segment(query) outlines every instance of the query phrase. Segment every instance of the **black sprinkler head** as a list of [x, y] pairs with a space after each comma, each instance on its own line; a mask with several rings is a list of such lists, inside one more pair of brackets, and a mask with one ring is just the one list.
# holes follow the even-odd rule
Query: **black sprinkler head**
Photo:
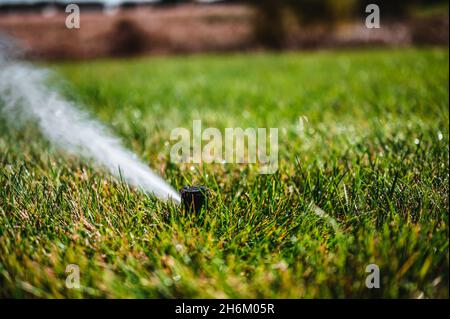
[[207, 208], [207, 201], [208, 189], [203, 186], [184, 186], [180, 191], [182, 204], [185, 211], [193, 213], [191, 212], [199, 213], [203, 207]]

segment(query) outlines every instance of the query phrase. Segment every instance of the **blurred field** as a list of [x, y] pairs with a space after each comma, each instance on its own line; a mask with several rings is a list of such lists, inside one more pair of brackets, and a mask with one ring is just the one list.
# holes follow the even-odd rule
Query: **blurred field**
[[[0, 12], [0, 31], [17, 39], [20, 43], [29, 57], [45, 59], [86, 59], [100, 57], [123, 55], [141, 55], [147, 53], [155, 54], [212, 51], [225, 51], [236, 50], [248, 47], [251, 40], [251, 20], [252, 11], [246, 6], [225, 5], [199, 6], [187, 4], [173, 7], [147, 7], [109, 12], [81, 10], [81, 29], [68, 29], [64, 26], [67, 15], [63, 10], [45, 18], [38, 12], [5, 14]], [[36, 32], [46, 35], [44, 37], [35, 37]]]
[[[159, 202], [136, 191], [76, 158], [65, 155], [47, 145], [33, 127], [19, 132], [10, 130], [0, 120], [0, 296], [7, 297], [283, 297], [293, 298], [356, 297], [448, 298], [449, 250], [448, 212], [449, 170], [448, 49], [404, 49], [372, 51], [337, 51], [310, 53], [227, 55], [204, 55], [188, 57], [166, 57], [55, 64], [50, 66], [68, 82], [55, 81], [67, 96], [81, 103], [123, 138], [124, 143], [177, 188], [189, 183], [207, 185], [213, 192], [209, 212], [197, 217], [182, 215], [178, 209]], [[275, 175], [258, 175], [256, 168], [243, 165], [176, 165], [170, 163], [170, 131], [176, 127], [191, 128], [193, 119], [202, 119], [204, 127], [279, 127], [280, 168]], [[82, 289], [66, 289], [64, 268], [71, 263], [79, 264]], [[365, 267], [371, 263], [379, 264], [381, 271], [381, 289], [365, 288]], [[302, 128], [299, 117], [307, 117]]]
[[[92, 10], [81, 8], [80, 29], [68, 29], [64, 26], [67, 15], [62, 8], [49, 14], [38, 10], [29, 12], [15, 11], [9, 12], [0, 10], [0, 37], [4, 34], [15, 39], [28, 58], [44, 60], [61, 60], [88, 59], [106, 57], [195, 53], [256, 51], [277, 49], [298, 50], [323, 48], [386, 47], [405, 47], [413, 45], [442, 46], [448, 47], [448, 4], [438, 5], [431, 3], [408, 14], [393, 18], [389, 16], [389, 9], [382, 6], [382, 27], [378, 29], [368, 29], [365, 25], [366, 14], [363, 6], [355, 9], [356, 15], [351, 19], [335, 18], [343, 13], [339, 10], [333, 13], [326, 9], [330, 3], [339, 4], [344, 1], [303, 1], [304, 5], [297, 9], [283, 6], [287, 2], [296, 3], [296, 1], [278, 1], [268, 0], [273, 4], [265, 9], [265, 18], [260, 18], [261, 13], [257, 4], [263, 1], [223, 3], [206, 5], [187, 3], [172, 5], [145, 6], [118, 10]], [[300, 23], [295, 15], [308, 9], [314, 2], [319, 6], [305, 12], [309, 19], [314, 19], [315, 23]], [[330, 24], [330, 14], [337, 20]], [[408, 3], [402, 6], [409, 7]]]

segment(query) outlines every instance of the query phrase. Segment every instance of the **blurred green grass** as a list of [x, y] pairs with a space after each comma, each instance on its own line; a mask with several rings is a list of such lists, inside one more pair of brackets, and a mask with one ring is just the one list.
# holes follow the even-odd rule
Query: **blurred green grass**
[[[132, 189], [85, 162], [54, 149], [44, 141], [34, 127], [13, 132], [0, 120], [0, 295], [6, 297], [284, 297], [292, 298], [359, 297], [448, 297], [449, 250], [448, 215], [449, 170], [448, 49], [400, 49], [395, 50], [327, 51], [304, 53], [179, 56], [51, 64], [57, 75], [53, 81], [66, 96], [78, 102], [108, 125], [142, 159], [177, 188], [189, 183], [206, 185], [212, 190], [210, 210], [201, 216], [185, 216], [175, 207], [162, 203]], [[191, 128], [193, 119], [201, 119], [204, 127], [279, 127], [279, 170], [274, 175], [260, 175], [254, 167], [243, 165], [170, 164], [170, 131], [177, 127]], [[82, 289], [66, 289], [64, 268], [71, 263], [79, 264]], [[374, 262], [381, 268], [381, 288], [369, 290], [365, 286], [365, 267]]]

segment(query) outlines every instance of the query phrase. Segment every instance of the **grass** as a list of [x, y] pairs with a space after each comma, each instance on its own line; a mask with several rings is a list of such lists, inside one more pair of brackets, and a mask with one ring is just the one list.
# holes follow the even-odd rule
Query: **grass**
[[[42, 139], [33, 126], [17, 132], [0, 121], [0, 297], [106, 297], [110, 298], [201, 297], [250, 297], [300, 298], [357, 297], [448, 298], [449, 294], [449, 132], [448, 49], [404, 49], [393, 50], [146, 58], [57, 64], [51, 66], [68, 81], [58, 86], [68, 97], [81, 103], [120, 136], [129, 148], [178, 189], [187, 184], [204, 184], [212, 190], [209, 210], [197, 216], [184, 215], [175, 207], [160, 202], [110, 177], [99, 168], [55, 149]], [[279, 169], [274, 175], [259, 175], [256, 167], [241, 165], [174, 164], [170, 162], [170, 131], [177, 126], [191, 129], [193, 119], [202, 119], [204, 127], [279, 127]], [[81, 289], [68, 289], [65, 285], [67, 264], [76, 264], [80, 266]], [[380, 289], [367, 289], [365, 267], [373, 262], [380, 267]], [[302, 130], [299, 126], [300, 117], [307, 117]]]

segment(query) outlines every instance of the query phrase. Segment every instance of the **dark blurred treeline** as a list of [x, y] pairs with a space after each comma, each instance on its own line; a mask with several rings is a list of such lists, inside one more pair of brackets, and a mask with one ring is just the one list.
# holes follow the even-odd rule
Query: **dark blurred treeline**
[[407, 16], [411, 9], [417, 7], [435, 6], [435, 5], [448, 3], [448, 0], [250, 0], [241, 2], [248, 2], [258, 8], [263, 12], [275, 15], [282, 11], [287, 9], [291, 11], [298, 19], [304, 23], [309, 23], [318, 21], [323, 22], [327, 21], [331, 22], [357, 16], [365, 15], [365, 9], [367, 5], [374, 4], [378, 5], [383, 16], [393, 18], [397, 17], [399, 18]]
[[[311, 27], [318, 26], [323, 29], [330, 29], [343, 22], [364, 18], [368, 15], [365, 8], [370, 4], [377, 4], [380, 9], [380, 15], [385, 23], [405, 22], [413, 16], [414, 12], [440, 6], [446, 8], [445, 13], [448, 17], [448, 0], [224, 0], [219, 3], [242, 3], [249, 4], [257, 10], [253, 23], [255, 40], [261, 45], [271, 48], [282, 48], [286, 46], [286, 37], [290, 30], [300, 27]], [[420, 38], [418, 42], [435, 42], [434, 38], [441, 37], [434, 33], [440, 33], [447, 22], [449, 18], [442, 20], [442, 15], [437, 22], [437, 26], [433, 28], [433, 17], [414, 21], [413, 32], [413, 38]], [[178, 4], [190, 2], [196, 2], [191, 0], [162, 0], [159, 4]], [[428, 32], [431, 32], [431, 41]]]
[[248, 0], [257, 10], [256, 20], [254, 24], [255, 28], [255, 34], [259, 42], [266, 46], [275, 48], [283, 46], [286, 34], [293, 24], [304, 26], [319, 25], [325, 28], [333, 28], [337, 23], [368, 16], [365, 10], [368, 4], [377, 4], [380, 9], [380, 15], [384, 21], [396, 22], [394, 20], [405, 20], [410, 16], [414, 9], [432, 7], [448, 4], [447, 0], [339, 0]]

